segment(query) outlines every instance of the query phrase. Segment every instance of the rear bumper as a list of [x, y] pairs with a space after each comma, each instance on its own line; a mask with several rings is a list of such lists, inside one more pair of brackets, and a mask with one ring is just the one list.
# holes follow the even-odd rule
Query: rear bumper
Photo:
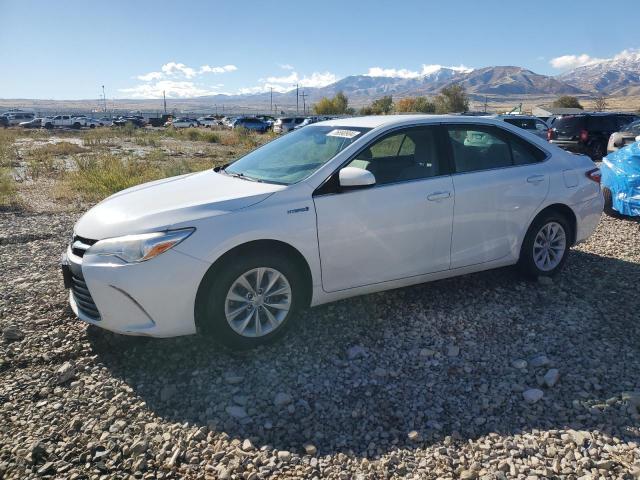
[[573, 206], [573, 209], [576, 216], [576, 223], [577, 227], [576, 236], [576, 244], [584, 241], [593, 234], [599, 223], [604, 207], [604, 198], [601, 191], [597, 196], [579, 204]]

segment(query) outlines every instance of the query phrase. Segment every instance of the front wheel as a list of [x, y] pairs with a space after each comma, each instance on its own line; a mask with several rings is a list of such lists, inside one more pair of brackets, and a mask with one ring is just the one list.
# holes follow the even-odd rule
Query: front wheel
[[551, 212], [537, 218], [530, 227], [523, 242], [518, 265], [522, 273], [529, 278], [536, 278], [542, 276], [553, 276], [561, 270], [568, 256], [571, 234], [570, 226], [563, 215]]
[[304, 287], [303, 278], [294, 264], [282, 254], [277, 253], [268, 255], [253, 253], [222, 264], [219, 268], [209, 273], [205, 279], [199, 295], [201, 305], [199, 323], [205, 333], [231, 349], [248, 349], [274, 341], [282, 336], [293, 323], [296, 313], [302, 305]]

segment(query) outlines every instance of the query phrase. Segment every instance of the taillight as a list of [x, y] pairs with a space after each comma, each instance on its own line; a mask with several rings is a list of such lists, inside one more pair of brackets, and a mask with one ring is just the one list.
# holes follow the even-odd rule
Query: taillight
[[601, 183], [601, 172], [599, 168], [595, 168], [586, 172], [586, 176], [591, 180], [599, 184]]
[[589, 134], [587, 130], [584, 129], [580, 131], [580, 135], [579, 137], [581, 142], [587, 142], [589, 138]]

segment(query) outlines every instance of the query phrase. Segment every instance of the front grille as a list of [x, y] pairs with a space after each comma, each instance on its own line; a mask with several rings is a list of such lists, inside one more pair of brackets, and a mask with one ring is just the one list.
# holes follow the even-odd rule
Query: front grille
[[100, 320], [100, 315], [83, 278], [82, 278], [74, 274], [72, 276], [72, 286], [71, 288], [74, 299], [79, 310], [86, 315], [95, 320]]

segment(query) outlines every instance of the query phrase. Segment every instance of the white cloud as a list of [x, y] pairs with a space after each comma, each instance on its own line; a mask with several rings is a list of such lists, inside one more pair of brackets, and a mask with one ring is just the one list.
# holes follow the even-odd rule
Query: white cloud
[[435, 64], [431, 65], [423, 64], [420, 72], [407, 69], [382, 68], [380, 67], [371, 67], [365, 75], [373, 77], [380, 77], [403, 78], [407, 79], [416, 78], [434, 73], [444, 68], [451, 69], [458, 72], [469, 72], [474, 69], [462, 65], [458, 66], [444, 66]]
[[461, 73], [468, 73], [474, 70], [472, 68], [464, 65], [454, 66], [444, 66], [436, 64], [427, 65], [423, 63], [421, 74], [424, 75], [428, 75], [436, 72], [442, 69], [449, 69]]
[[289, 64], [279, 64], [279, 66], [281, 69], [288, 70], [294, 70], [294, 66], [293, 66]]
[[153, 99], [162, 98], [163, 90], [168, 98], [185, 98], [216, 94], [221, 93], [219, 90], [223, 85], [208, 86], [198, 85], [190, 81], [163, 80], [153, 83], [145, 83], [129, 88], [118, 89], [129, 98]]
[[296, 84], [300, 87], [309, 88], [318, 88], [328, 85], [337, 81], [338, 77], [334, 74], [330, 72], [314, 72], [309, 76], [301, 76], [295, 71], [285, 76], [274, 76], [258, 79], [259, 85], [252, 87], [240, 88], [238, 91], [239, 94], [252, 94], [269, 92], [272, 88], [274, 92], [283, 93], [290, 91], [295, 88]]
[[169, 76], [178, 75], [182, 75], [188, 78], [193, 78], [196, 74], [196, 69], [189, 67], [182, 63], [170, 62], [160, 67], [163, 73]]
[[162, 79], [163, 78], [183, 78], [190, 79], [207, 73], [220, 74], [236, 71], [238, 68], [234, 65], [215, 66], [203, 65], [197, 68], [190, 67], [182, 63], [170, 62], [161, 66], [161, 71], [153, 71], [146, 74], [138, 75], [136, 78], [142, 81], [149, 82]]
[[238, 69], [235, 65], [227, 65], [219, 67], [213, 67], [208, 65], [204, 65], [199, 68], [199, 73], [214, 73], [218, 74], [221, 73], [225, 73], [235, 71]]
[[160, 72], [155, 71], [146, 74], [137, 76], [136, 78], [138, 79], [146, 82], [160, 79], [164, 75]]
[[583, 66], [601, 62], [606, 59], [595, 58], [585, 54], [580, 55], [565, 55], [551, 59], [550, 63], [553, 68], [561, 70], [568, 70]]
[[321, 73], [317, 72], [313, 72], [310, 77], [306, 76], [300, 79], [298, 83], [302, 87], [316, 88], [323, 87], [327, 85], [331, 84], [337, 81], [338, 79], [335, 74], [328, 72]]
[[418, 71], [412, 71], [405, 69], [384, 68], [378, 67], [370, 67], [368, 71], [365, 75], [373, 77], [380, 77], [403, 78], [415, 78], [421, 75]]
[[568, 70], [577, 68], [582, 66], [591, 65], [608, 61], [625, 62], [627, 61], [636, 62], [640, 61], [640, 49], [626, 49], [609, 58], [602, 58], [592, 57], [585, 53], [578, 55], [565, 55], [553, 58], [549, 61], [552, 67], [561, 70]]

